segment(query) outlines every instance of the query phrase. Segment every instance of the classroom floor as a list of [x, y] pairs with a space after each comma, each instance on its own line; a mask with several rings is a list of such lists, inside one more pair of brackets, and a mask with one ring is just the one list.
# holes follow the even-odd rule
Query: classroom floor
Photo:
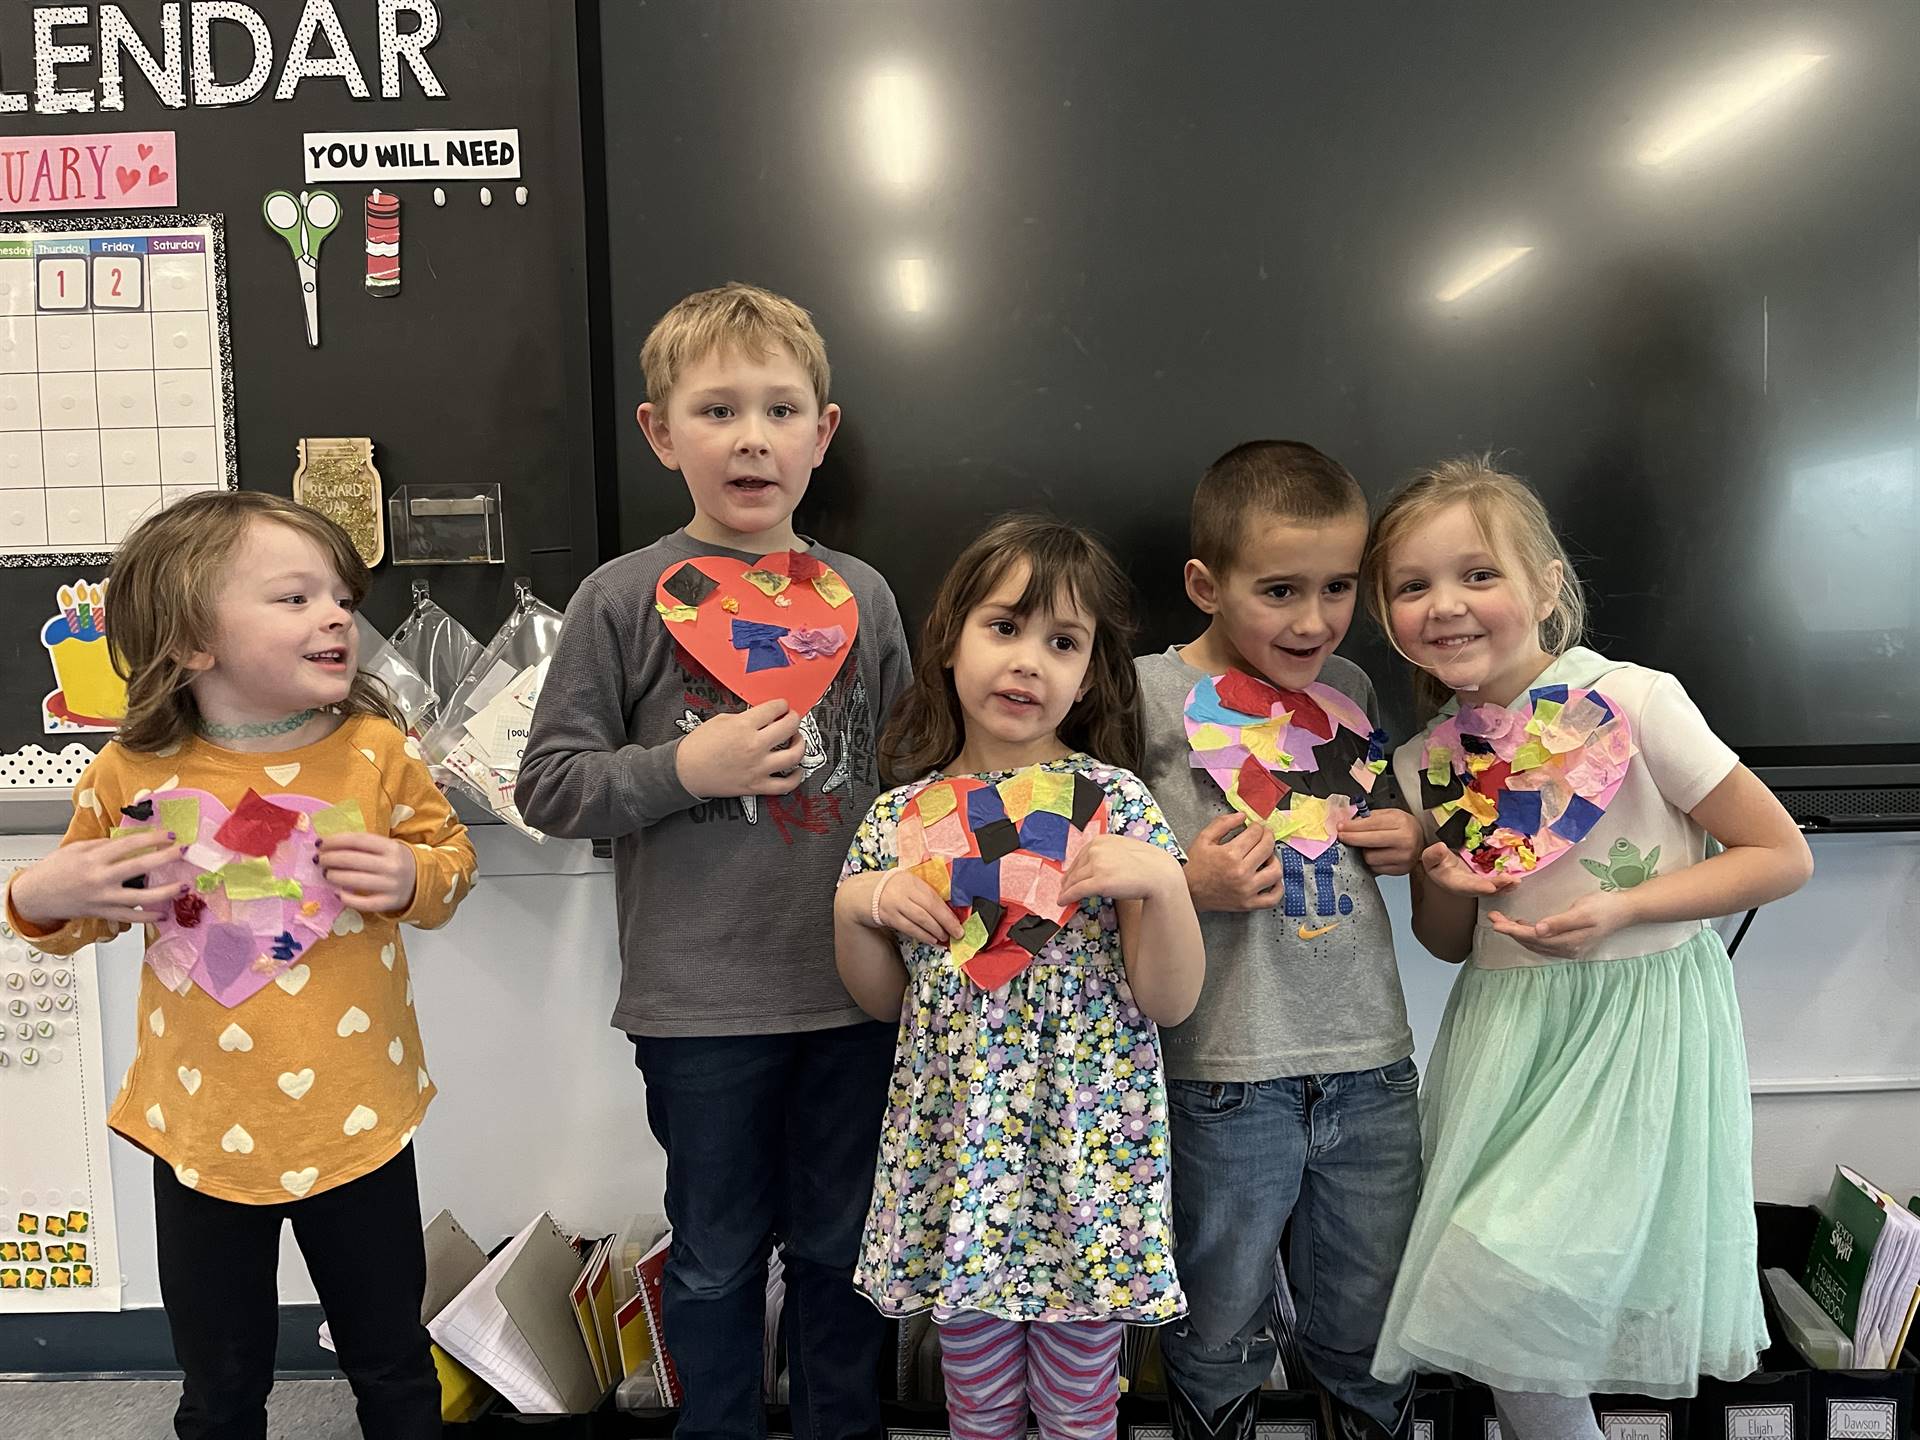
[[[8, 1440], [151, 1440], [172, 1434], [171, 1420], [179, 1392], [176, 1381], [44, 1381], [0, 1382], [0, 1414], [6, 1417], [4, 1433]], [[352, 1393], [344, 1380], [282, 1380], [269, 1398], [269, 1440], [358, 1440], [360, 1433], [355, 1419]]]

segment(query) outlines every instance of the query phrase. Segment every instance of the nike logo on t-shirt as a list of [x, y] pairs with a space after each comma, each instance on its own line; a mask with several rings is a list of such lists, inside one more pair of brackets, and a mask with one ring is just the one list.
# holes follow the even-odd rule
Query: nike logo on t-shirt
[[1304, 941], [1315, 939], [1325, 935], [1338, 927], [1339, 920], [1310, 930], [1303, 922], [1296, 930], [1297, 937]]

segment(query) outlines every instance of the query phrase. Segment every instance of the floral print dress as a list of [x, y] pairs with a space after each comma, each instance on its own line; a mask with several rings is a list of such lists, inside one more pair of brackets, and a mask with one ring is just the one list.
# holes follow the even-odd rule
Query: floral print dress
[[[1109, 1320], [1160, 1324], [1184, 1313], [1168, 1224], [1169, 1155], [1165, 1088], [1157, 1028], [1137, 1007], [1125, 973], [1114, 905], [1097, 897], [1084, 901], [1028, 968], [994, 991], [981, 990], [949, 961], [947, 949], [896, 936], [909, 975], [873, 1194], [854, 1283], [885, 1314], [976, 1311], [1018, 1321]], [[1184, 856], [1152, 796], [1136, 776], [1077, 752], [1039, 768], [1092, 778], [1107, 794], [1110, 831]], [[915, 795], [940, 774], [880, 795], [859, 827], [843, 875], [894, 868], [897, 823]], [[976, 777], [997, 784], [1014, 771]]]

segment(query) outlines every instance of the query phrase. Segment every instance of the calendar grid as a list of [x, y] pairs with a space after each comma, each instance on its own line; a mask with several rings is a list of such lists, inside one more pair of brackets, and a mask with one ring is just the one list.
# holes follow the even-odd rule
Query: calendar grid
[[0, 222], [0, 567], [98, 564], [139, 519], [197, 489], [237, 487], [223, 235], [220, 216], [155, 216]]

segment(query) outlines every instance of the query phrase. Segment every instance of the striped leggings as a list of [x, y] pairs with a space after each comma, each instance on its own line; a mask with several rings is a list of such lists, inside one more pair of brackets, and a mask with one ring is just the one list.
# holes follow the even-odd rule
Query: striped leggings
[[952, 1440], [1024, 1440], [1030, 1407], [1042, 1440], [1112, 1440], [1116, 1430], [1119, 1384], [1118, 1367], [1125, 1325], [1108, 1321], [1023, 1323], [975, 1312], [964, 1312], [938, 1318], [943, 1371]]

